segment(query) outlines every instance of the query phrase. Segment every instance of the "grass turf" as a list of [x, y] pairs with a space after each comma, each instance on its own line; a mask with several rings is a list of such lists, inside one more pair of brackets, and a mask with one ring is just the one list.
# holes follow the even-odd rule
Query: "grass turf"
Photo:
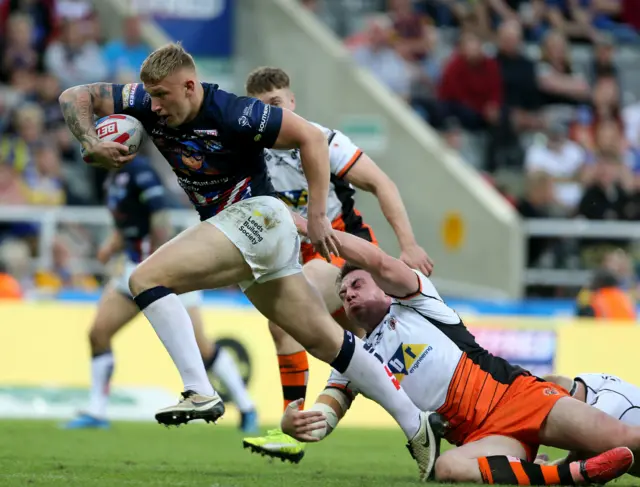
[[[121, 486], [268, 487], [294, 486], [317, 487], [400, 487], [417, 485], [417, 468], [404, 447], [404, 437], [399, 431], [350, 429], [338, 430], [327, 440], [308, 447], [306, 456], [299, 465], [267, 460], [242, 448], [242, 434], [232, 427], [194, 424], [177, 428], [167, 429], [153, 423], [115, 423], [110, 430], [85, 430], [67, 431], [59, 429], [58, 424], [50, 421], [0, 421], [0, 486], [47, 486], [115, 487]], [[614, 485], [618, 487], [635, 485], [634, 478], [627, 476]], [[560, 453], [551, 451], [553, 457]]]

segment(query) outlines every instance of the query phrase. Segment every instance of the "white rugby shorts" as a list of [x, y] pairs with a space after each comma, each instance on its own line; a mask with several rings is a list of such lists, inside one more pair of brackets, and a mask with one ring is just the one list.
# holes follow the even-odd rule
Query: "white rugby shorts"
[[300, 249], [300, 241], [294, 221], [286, 205], [277, 198], [269, 196], [257, 196], [234, 203], [206, 221], [220, 230], [239, 249], [247, 263], [252, 268], [253, 278], [238, 284], [243, 291], [255, 283], [262, 283], [303, 272], [299, 257]]

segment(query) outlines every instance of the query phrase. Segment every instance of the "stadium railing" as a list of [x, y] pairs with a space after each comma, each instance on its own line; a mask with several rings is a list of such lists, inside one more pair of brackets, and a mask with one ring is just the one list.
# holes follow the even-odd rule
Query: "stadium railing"
[[[60, 224], [74, 224], [86, 227], [98, 227], [98, 229], [106, 230], [112, 227], [112, 218], [108, 210], [103, 207], [64, 207], [10, 206], [0, 205], [0, 223], [28, 223], [35, 224], [38, 228], [38, 248], [34, 263], [34, 267], [40, 270], [52, 270], [54, 262], [53, 257], [53, 243], [58, 231]], [[170, 224], [177, 230], [183, 230], [199, 221], [196, 212], [191, 210], [169, 210]], [[104, 268], [93, 255], [85, 259], [75, 258], [75, 263], [84, 270], [99, 273], [103, 272]]]

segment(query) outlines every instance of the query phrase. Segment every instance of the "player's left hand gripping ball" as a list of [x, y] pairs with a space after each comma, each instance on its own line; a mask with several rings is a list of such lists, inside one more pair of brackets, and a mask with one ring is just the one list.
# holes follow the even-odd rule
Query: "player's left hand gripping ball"
[[98, 136], [99, 142], [87, 146], [83, 146], [81, 152], [84, 161], [92, 165], [96, 165], [110, 169], [119, 167], [133, 160], [143, 141], [144, 129], [141, 123], [136, 119], [128, 115], [117, 114], [101, 118], [96, 123], [96, 132]]

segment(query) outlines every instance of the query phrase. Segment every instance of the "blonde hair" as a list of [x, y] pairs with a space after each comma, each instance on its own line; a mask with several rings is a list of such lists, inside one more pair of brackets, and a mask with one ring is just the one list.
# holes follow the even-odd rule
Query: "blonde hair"
[[195, 63], [191, 55], [185, 51], [180, 42], [176, 43], [171, 43], [159, 48], [154, 51], [146, 58], [141, 67], [140, 74], [140, 78], [143, 83], [156, 84], [175, 72], [183, 68], [191, 69], [195, 70]]
[[44, 113], [42, 109], [38, 104], [32, 103], [26, 103], [17, 109], [14, 115], [14, 121], [16, 125], [20, 125], [26, 122], [30, 121], [35, 123], [39, 125], [43, 125], [45, 121]]

